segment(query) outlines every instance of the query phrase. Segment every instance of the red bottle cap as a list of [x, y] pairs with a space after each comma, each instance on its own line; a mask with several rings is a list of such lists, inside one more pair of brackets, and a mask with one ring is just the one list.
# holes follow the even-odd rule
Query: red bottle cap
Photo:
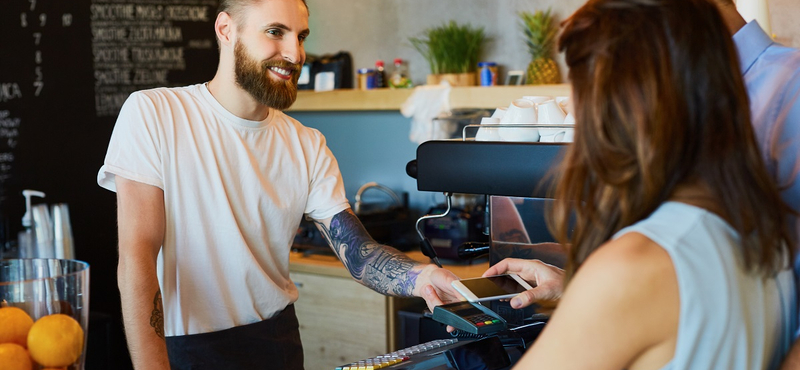
[[376, 61], [376, 67], [384, 67], [384, 63], [383, 60], [380, 60]]
[[394, 60], [394, 64], [400, 64], [402, 63], [402, 59], [401, 58], [397, 58], [395, 59]]

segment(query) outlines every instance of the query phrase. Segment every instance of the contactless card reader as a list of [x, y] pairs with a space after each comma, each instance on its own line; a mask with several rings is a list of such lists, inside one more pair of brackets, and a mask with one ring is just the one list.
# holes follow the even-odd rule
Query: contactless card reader
[[476, 302], [459, 302], [434, 307], [433, 319], [438, 322], [452, 326], [457, 329], [474, 334], [489, 334], [506, 329], [507, 325], [505, 320], [496, 313]]

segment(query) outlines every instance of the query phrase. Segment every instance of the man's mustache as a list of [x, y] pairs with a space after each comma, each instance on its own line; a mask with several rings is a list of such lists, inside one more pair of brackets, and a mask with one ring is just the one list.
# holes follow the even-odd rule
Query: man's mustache
[[275, 67], [291, 71], [292, 76], [293, 75], [299, 74], [301, 69], [299, 64], [291, 63], [286, 61], [280, 60], [282, 61], [265, 61], [262, 65], [262, 69], [266, 70], [272, 67]]

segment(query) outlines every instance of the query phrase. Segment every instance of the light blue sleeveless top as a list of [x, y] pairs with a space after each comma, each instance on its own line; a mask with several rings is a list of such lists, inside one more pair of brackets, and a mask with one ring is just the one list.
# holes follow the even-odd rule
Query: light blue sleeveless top
[[680, 309], [678, 335], [674, 357], [663, 369], [718, 369], [722, 370], [777, 369], [791, 345], [797, 321], [797, 298], [792, 270], [788, 268], [778, 273], [775, 278], [763, 279], [761, 275], [748, 273], [742, 265], [738, 233], [719, 217], [703, 209], [678, 202], [666, 202], [646, 219], [619, 231], [614, 238], [630, 232], [643, 234], [666, 250], [670, 256], [677, 276], [680, 298]]

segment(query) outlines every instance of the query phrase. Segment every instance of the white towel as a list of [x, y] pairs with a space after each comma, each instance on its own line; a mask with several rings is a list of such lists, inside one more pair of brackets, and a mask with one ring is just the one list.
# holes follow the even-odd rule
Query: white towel
[[439, 85], [425, 85], [416, 87], [413, 93], [404, 103], [400, 111], [403, 116], [412, 118], [411, 127], [409, 137], [411, 141], [418, 144], [430, 140], [448, 139], [453, 134], [455, 127], [447, 121], [436, 121], [435, 118], [441, 115], [450, 113], [449, 96], [451, 89], [450, 84], [444, 81]]

